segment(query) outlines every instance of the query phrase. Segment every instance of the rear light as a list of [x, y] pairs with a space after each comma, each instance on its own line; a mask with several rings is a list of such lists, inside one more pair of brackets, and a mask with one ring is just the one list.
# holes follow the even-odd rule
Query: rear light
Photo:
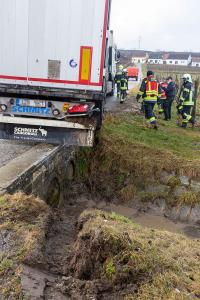
[[87, 113], [89, 109], [89, 106], [86, 104], [78, 104], [80, 105], [75, 105], [69, 108], [68, 111], [69, 114], [86, 113]]
[[54, 109], [52, 112], [54, 116], [56, 116], [60, 115], [60, 111], [58, 109]]
[[2, 109], [0, 110], [4, 112], [7, 111], [7, 106], [4, 104], [3, 103], [0, 107]]

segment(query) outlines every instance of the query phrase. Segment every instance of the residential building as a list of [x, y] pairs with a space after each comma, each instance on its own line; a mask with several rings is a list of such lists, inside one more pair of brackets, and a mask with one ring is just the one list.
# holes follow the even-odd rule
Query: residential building
[[187, 66], [191, 64], [191, 59], [192, 61], [191, 54], [187, 53], [175, 53], [172, 52], [167, 55], [163, 55], [163, 64], [172, 65], [183, 66]]
[[148, 55], [146, 51], [138, 50], [139, 51], [135, 51], [133, 52], [132, 63], [136, 64], [139, 63], [143, 64], [146, 63], [148, 59]]
[[191, 66], [196, 67], [200, 67], [200, 53], [192, 53], [191, 55], [192, 59]]
[[163, 64], [163, 58], [162, 53], [160, 53], [154, 52], [156, 53], [151, 53], [149, 54], [148, 63], [151, 64]]

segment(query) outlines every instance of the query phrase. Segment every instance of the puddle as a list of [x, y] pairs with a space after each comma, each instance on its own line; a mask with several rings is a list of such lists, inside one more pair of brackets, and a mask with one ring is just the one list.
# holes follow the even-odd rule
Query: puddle
[[194, 225], [190, 225], [179, 222], [174, 222], [168, 219], [163, 216], [161, 216], [145, 213], [141, 213], [136, 209], [130, 208], [125, 206], [119, 205], [109, 204], [111, 205], [104, 206], [103, 209], [107, 211], [111, 211], [124, 216], [131, 219], [136, 223], [144, 227], [149, 228], [155, 229], [163, 231], [166, 231], [174, 233], [183, 234], [192, 239], [200, 239], [200, 226]]

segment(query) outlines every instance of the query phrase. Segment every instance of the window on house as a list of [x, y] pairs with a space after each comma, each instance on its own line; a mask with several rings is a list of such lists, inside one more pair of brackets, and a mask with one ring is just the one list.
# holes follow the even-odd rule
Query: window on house
[[155, 60], [155, 63], [158, 63], [158, 60]]
[[150, 60], [150, 63], [153, 63], [153, 60]]
[[178, 61], [175, 61], [176, 66], [178, 63]]
[[172, 64], [172, 61], [169, 61], [170, 64]]
[[196, 67], [199, 67], [199, 64], [196, 64]]

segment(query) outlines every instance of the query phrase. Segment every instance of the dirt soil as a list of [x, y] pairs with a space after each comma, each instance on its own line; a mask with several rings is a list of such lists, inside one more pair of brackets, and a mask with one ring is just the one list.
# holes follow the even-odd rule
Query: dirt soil
[[[162, 239], [165, 235], [175, 241], [183, 239], [190, 245], [197, 256], [199, 241], [191, 241], [166, 232], [167, 227], [173, 231], [182, 232], [183, 228], [179, 224], [164, 222], [164, 217], [161, 223], [163, 233], [150, 229], [143, 229], [134, 224], [122, 214], [138, 222], [144, 215], [136, 211], [123, 207], [116, 203], [111, 203], [92, 198], [83, 184], [75, 184], [70, 187], [70, 194], [65, 194], [65, 200], [59, 209], [53, 211], [41, 200], [21, 194], [7, 197], [1, 200], [1, 209], [3, 213], [1, 218], [0, 233], [0, 253], [2, 260], [0, 264], [0, 299], [4, 300], [33, 299], [57, 300], [72, 299], [76, 300], [99, 299], [161, 299], [159, 298], [141, 298], [137, 295], [140, 285], [149, 282], [150, 275], [146, 275], [140, 270], [134, 275], [133, 270], [128, 271], [130, 266], [123, 262], [118, 261], [119, 257], [125, 256], [132, 241], [133, 230], [137, 230], [137, 236], [141, 232], [141, 240], [147, 232], [149, 237], [155, 232]], [[121, 224], [131, 224], [131, 230], [126, 228], [118, 230]], [[139, 250], [141, 245], [135, 240], [134, 245]], [[184, 298], [162, 298], [166, 299], [186, 299]], [[94, 207], [103, 210], [93, 211]], [[110, 215], [102, 211], [111, 211]], [[196, 260], [192, 262], [196, 267]], [[195, 295], [192, 299], [199, 299]], [[151, 223], [146, 226], [153, 227]], [[191, 265], [191, 273], [194, 267]]]

